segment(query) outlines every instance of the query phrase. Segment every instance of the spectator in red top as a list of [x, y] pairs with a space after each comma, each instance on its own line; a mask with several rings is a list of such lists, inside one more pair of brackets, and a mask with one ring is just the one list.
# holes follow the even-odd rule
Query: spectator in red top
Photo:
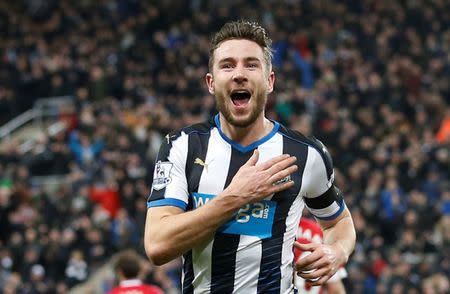
[[138, 254], [133, 251], [129, 250], [124, 252], [120, 254], [116, 262], [115, 266], [115, 270], [119, 284], [119, 285], [111, 290], [108, 294], [123, 294], [127, 293], [142, 294], [163, 294], [164, 292], [160, 288], [156, 286], [148, 285], [144, 284], [139, 277], [141, 270], [141, 261]]

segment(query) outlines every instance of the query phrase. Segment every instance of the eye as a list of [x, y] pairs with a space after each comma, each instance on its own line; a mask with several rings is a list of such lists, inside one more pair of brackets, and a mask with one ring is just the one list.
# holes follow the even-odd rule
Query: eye
[[224, 63], [226, 64], [222, 64], [221, 67], [221, 68], [225, 69], [229, 69], [233, 68], [233, 65], [230, 63]]
[[256, 63], [250, 63], [246, 66], [249, 68], [258, 68], [258, 64]]

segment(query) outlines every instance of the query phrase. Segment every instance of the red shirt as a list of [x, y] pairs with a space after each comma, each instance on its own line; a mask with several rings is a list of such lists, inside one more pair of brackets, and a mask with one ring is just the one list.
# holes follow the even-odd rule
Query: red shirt
[[[300, 222], [296, 237], [297, 241], [302, 244], [311, 243], [322, 243], [323, 239], [323, 232], [319, 224], [312, 220], [306, 218], [302, 218]], [[299, 291], [301, 293], [315, 294], [322, 293], [322, 286], [312, 286], [305, 284], [304, 280], [300, 277], [295, 274], [294, 278], [294, 282], [295, 286]], [[348, 275], [344, 267], [341, 267], [327, 282], [335, 282], [344, 278]], [[304, 257], [309, 253], [304, 253], [296, 248], [294, 246], [294, 262], [300, 257]]]
[[127, 280], [120, 282], [120, 285], [111, 290], [108, 294], [164, 294], [164, 293], [160, 288], [156, 286], [152, 286], [143, 284], [140, 280], [134, 279], [132, 280]]
[[[296, 238], [298, 242], [303, 244], [312, 243], [322, 243], [323, 237], [323, 233], [321, 227], [314, 221], [306, 218], [302, 218], [299, 224], [299, 227], [297, 233]], [[296, 261], [302, 253], [301, 251], [294, 247], [294, 261]]]

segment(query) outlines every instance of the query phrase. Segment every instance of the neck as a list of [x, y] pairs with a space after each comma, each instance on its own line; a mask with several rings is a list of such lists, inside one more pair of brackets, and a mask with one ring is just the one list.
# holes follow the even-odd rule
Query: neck
[[274, 124], [270, 121], [264, 117], [264, 113], [262, 113], [252, 124], [246, 127], [237, 127], [231, 124], [224, 119], [223, 115], [219, 115], [220, 123], [222, 132], [229, 138], [235, 142], [243, 146], [247, 146], [262, 138], [271, 132], [274, 126]]

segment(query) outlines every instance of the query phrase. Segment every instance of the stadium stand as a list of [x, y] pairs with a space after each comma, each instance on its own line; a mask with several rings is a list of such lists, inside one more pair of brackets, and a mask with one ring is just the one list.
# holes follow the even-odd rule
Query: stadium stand
[[[40, 97], [72, 96], [70, 107], [58, 105], [57, 114], [46, 117], [47, 126], [56, 125], [52, 131], [46, 131], [22, 148], [23, 140], [13, 141], [13, 133], [0, 139], [0, 293], [65, 293], [72, 287], [80, 286], [107, 264], [115, 253], [131, 247], [143, 253], [142, 239], [146, 208], [155, 156], [163, 136], [170, 130], [205, 119], [215, 112], [214, 103], [203, 82], [207, 67], [209, 36], [228, 20], [241, 18], [258, 21], [267, 28], [274, 41], [274, 64], [277, 80], [267, 111], [270, 117], [325, 142], [335, 161], [337, 181], [353, 214], [358, 237], [356, 249], [347, 267], [350, 277], [344, 282], [349, 293], [450, 293], [450, 257], [450, 2], [445, 0], [349, 1], [238, 0], [222, 1], [189, 0], [141, 1], [102, 0], [94, 1], [17, 0], [0, 2], [0, 127], [37, 105]], [[179, 287], [179, 263], [149, 272], [145, 280], [175, 294]], [[28, 126], [39, 123], [30, 119]]]

